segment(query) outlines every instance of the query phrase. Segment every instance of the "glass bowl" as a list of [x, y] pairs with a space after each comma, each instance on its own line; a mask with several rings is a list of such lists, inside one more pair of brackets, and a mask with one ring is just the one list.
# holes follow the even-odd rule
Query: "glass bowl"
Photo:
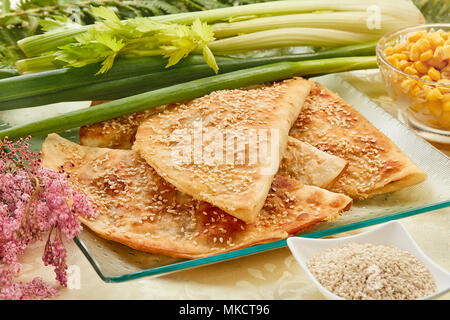
[[[428, 24], [412, 27], [404, 28], [388, 34], [378, 41], [376, 52], [378, 65], [388, 92], [399, 108], [399, 119], [410, 127], [425, 139], [435, 142], [446, 144], [450, 144], [450, 66], [449, 59], [442, 60], [439, 67], [433, 65], [440, 59], [422, 61], [418, 58], [411, 60], [413, 56], [410, 52], [412, 44], [406, 47], [401, 44], [407, 41], [408, 37], [422, 31], [427, 32], [450, 32], [450, 24]], [[427, 73], [420, 73], [432, 67], [440, 73], [442, 79], [435, 81]], [[393, 52], [388, 55], [384, 51], [388, 48]], [[450, 40], [445, 39], [445, 45], [450, 45]], [[398, 54], [398, 60], [391, 55]], [[413, 63], [422, 62], [418, 67]], [[410, 71], [421, 70], [415, 74]], [[403, 61], [405, 53], [408, 58]], [[425, 51], [419, 51], [419, 55]], [[431, 48], [434, 54], [435, 49]]]

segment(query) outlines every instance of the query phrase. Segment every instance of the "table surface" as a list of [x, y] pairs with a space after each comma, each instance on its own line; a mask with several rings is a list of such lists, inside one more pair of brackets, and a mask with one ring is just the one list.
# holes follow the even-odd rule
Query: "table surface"
[[[152, 278], [143, 278], [122, 283], [106, 283], [102, 281], [83, 254], [73, 242], [66, 245], [68, 250], [68, 265], [75, 270], [79, 270], [79, 283], [74, 283], [73, 288], [60, 288], [56, 299], [211, 299], [324, 299], [324, 298], [294, 259], [288, 248], [282, 248], [234, 260], [201, 267]], [[400, 220], [420, 247], [429, 257], [446, 270], [450, 270], [450, 208], [446, 208], [406, 218]], [[343, 73], [344, 78], [367, 95], [391, 114], [396, 115], [396, 107], [386, 93], [379, 72], [357, 72]], [[52, 268], [43, 266], [42, 259], [43, 243], [38, 243], [28, 248], [23, 258], [23, 271], [20, 280], [29, 281], [35, 276], [39, 276], [50, 283], [56, 284]], [[367, 229], [361, 229], [332, 236], [339, 237], [359, 233]], [[443, 152], [450, 156], [450, 150], [443, 146], [436, 146]], [[437, 298], [449, 300], [450, 292]]]

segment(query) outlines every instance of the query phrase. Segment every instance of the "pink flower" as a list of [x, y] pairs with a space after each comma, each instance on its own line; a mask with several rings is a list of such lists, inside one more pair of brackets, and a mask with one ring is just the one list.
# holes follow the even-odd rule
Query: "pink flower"
[[56, 288], [43, 282], [40, 278], [34, 278], [30, 283], [16, 282], [12, 283], [9, 287], [0, 288], [0, 299], [7, 300], [19, 300], [38, 299], [42, 299], [55, 296], [56, 294]]
[[67, 286], [67, 277], [66, 273], [67, 269], [66, 260], [67, 253], [62, 240], [61, 235], [61, 231], [57, 228], [56, 233], [53, 242], [51, 239], [52, 232], [49, 233], [49, 237], [46, 244], [44, 252], [43, 259], [45, 265], [51, 265], [55, 267], [56, 278], [62, 285]]
[[84, 194], [73, 189], [65, 179], [64, 175], [41, 166], [40, 154], [31, 152], [28, 148], [28, 143], [29, 138], [20, 140], [14, 143], [5, 139], [0, 144], [0, 299], [41, 299], [54, 296], [56, 292], [56, 288], [46, 284], [37, 278], [29, 283], [25, 283], [14, 281], [21, 271], [19, 260], [27, 246], [42, 239], [42, 235], [48, 232], [48, 237], [42, 259], [45, 265], [50, 265], [54, 267], [57, 281], [63, 286], [67, 286], [67, 266], [66, 262], [67, 254], [63, 240], [64, 236], [70, 242], [81, 231], [81, 225], [77, 214], [87, 217], [96, 217], [94, 206]]

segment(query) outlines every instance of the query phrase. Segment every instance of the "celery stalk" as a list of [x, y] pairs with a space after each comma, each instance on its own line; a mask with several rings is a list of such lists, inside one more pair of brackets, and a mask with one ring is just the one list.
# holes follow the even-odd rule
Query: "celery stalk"
[[181, 13], [154, 17], [153, 19], [163, 22], [171, 22], [188, 24], [193, 22], [197, 17], [206, 22], [230, 21], [237, 20], [241, 17], [249, 19], [260, 16], [277, 16], [295, 13], [301, 13], [321, 11], [367, 11], [369, 6], [377, 5], [380, 9], [380, 12], [388, 14], [398, 19], [402, 20], [415, 21], [420, 20], [424, 21], [421, 12], [408, 0], [341, 0], [337, 1], [333, 0], [293, 0], [289, 1], [275, 1], [223, 8], [195, 12]]
[[15, 66], [17, 70], [20, 74], [24, 74], [31, 73], [53, 70], [61, 67], [61, 63], [55, 60], [54, 56], [50, 54], [51, 55], [47, 55], [20, 60], [16, 61]]
[[329, 29], [313, 28], [279, 28], [281, 29], [266, 30], [219, 40], [212, 42], [208, 46], [213, 52], [219, 54], [257, 50], [285, 47], [302, 46], [318, 46], [333, 47], [372, 41], [377, 39], [377, 35]]
[[80, 28], [66, 29], [61, 30], [32, 36], [24, 38], [18, 41], [17, 44], [19, 47], [27, 57], [35, 57], [39, 56], [44, 53], [52, 51], [63, 45], [74, 42], [74, 37], [83, 33], [89, 30], [90, 25], [80, 26]]
[[[285, 19], [285, 15], [304, 13], [313, 13], [329, 11], [348, 13], [349, 20], [360, 20], [361, 12], [369, 14], [368, 9], [373, 8], [379, 8], [383, 30], [385, 30], [384, 23], [391, 25], [387, 29], [424, 23], [424, 18], [418, 9], [409, 0], [342, 0], [338, 1], [330, 0], [299, 0], [295, 1], [276, 1], [224, 8], [195, 12], [167, 15], [148, 18], [159, 22], [169, 22], [181, 24], [192, 24], [194, 20], [198, 18], [204, 22], [215, 23], [231, 22], [271, 16], [278, 20], [280, 24]], [[34, 57], [52, 51], [65, 44], [73, 42], [75, 36], [89, 30], [90, 26], [81, 26], [77, 29], [65, 29], [22, 39], [17, 43], [27, 57]], [[242, 30], [233, 30], [234, 34], [248, 33], [244, 27]], [[366, 33], [367, 28], [358, 28], [362, 33]], [[269, 38], [265, 40], [269, 43], [276, 39]], [[313, 23], [307, 27], [315, 27], [318, 23]], [[326, 37], [326, 32], [322, 31], [322, 37]], [[339, 23], [334, 26], [339, 30]], [[220, 34], [215, 37], [220, 39]]]
[[[389, 16], [389, 14], [383, 12], [380, 18], [381, 23], [379, 28], [368, 28], [367, 23], [368, 13], [365, 11], [356, 11], [354, 12], [329, 12], [290, 14], [279, 16], [275, 16], [256, 18], [247, 20], [228, 23], [217, 23], [213, 25], [214, 34], [217, 39], [220, 39], [255, 32], [281, 28], [321, 28], [348, 31], [360, 31], [366, 33], [376, 34], [380, 36], [391, 30], [395, 30], [405, 26], [405, 21]], [[411, 22], [412, 25], [416, 23]]]

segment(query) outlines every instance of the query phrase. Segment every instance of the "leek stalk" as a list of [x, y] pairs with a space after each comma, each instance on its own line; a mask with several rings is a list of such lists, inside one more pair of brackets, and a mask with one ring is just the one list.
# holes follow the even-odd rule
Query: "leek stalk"
[[12, 69], [0, 69], [0, 79], [10, 78], [18, 75], [18, 72], [16, 70]]

